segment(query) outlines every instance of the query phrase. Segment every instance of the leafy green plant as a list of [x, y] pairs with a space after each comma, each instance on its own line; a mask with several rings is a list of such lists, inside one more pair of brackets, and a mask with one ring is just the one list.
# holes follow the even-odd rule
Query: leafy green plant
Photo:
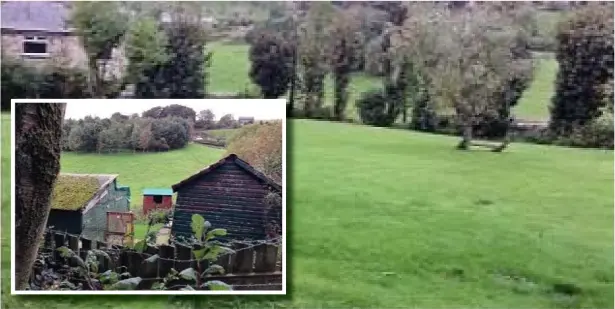
[[[193, 234], [191, 238], [184, 243], [194, 247], [193, 251], [194, 259], [197, 260], [197, 269], [191, 268], [187, 268], [178, 273], [176, 269], [172, 269], [162, 282], [154, 284], [153, 289], [160, 290], [194, 290], [193, 284], [200, 289], [217, 290], [232, 290], [231, 286], [223, 282], [217, 280], [205, 281], [209, 275], [224, 274], [224, 268], [214, 263], [222, 254], [231, 254], [235, 253], [232, 249], [216, 240], [216, 237], [222, 237], [227, 234], [227, 230], [217, 228], [211, 229], [211, 223], [207, 221], [200, 215], [194, 214], [191, 221], [191, 227]], [[206, 262], [207, 268], [201, 269], [202, 262]]]

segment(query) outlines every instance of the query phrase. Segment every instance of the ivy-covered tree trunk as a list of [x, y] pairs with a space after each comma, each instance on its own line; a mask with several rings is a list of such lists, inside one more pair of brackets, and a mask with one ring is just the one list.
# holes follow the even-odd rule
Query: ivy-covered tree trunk
[[60, 169], [60, 160], [62, 129], [62, 123], [65, 105], [56, 103], [34, 104], [16, 104], [15, 143], [15, 174], [15, 237], [16, 241], [14, 261], [15, 261], [16, 290], [24, 290], [27, 286], [31, 271], [47, 221], [51, 206], [50, 201], [54, 184]]

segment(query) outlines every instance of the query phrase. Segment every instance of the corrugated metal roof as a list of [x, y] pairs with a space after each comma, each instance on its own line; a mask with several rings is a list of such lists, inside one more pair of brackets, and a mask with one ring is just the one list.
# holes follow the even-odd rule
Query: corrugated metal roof
[[165, 195], [165, 196], [169, 195], [173, 195], [173, 190], [169, 188], [147, 188], [149, 189], [144, 189], [143, 192], [144, 195]]
[[1, 12], [1, 27], [18, 30], [38, 30], [56, 32], [64, 32], [68, 31], [67, 22], [69, 11], [64, 4], [54, 1], [3, 1], [0, 8]]

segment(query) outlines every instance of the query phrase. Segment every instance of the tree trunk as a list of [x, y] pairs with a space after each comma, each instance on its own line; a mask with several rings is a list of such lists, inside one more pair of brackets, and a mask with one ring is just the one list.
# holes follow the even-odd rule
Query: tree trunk
[[289, 101], [287, 105], [287, 109], [286, 114], [288, 118], [291, 118], [293, 113], [294, 108], [295, 94], [296, 90], [297, 70], [297, 47], [296, 44], [293, 48], [292, 67], [292, 71], [290, 85]]
[[467, 124], [464, 124], [462, 130], [463, 130], [462, 135], [462, 139], [460, 143], [458, 144], [457, 148], [461, 150], [468, 150], [472, 139], [472, 126], [473, 125], [465, 123]]
[[60, 169], [60, 161], [62, 126], [62, 115], [64, 114], [65, 104], [52, 103], [38, 104], [16, 104], [15, 143], [15, 234], [16, 243], [14, 259], [15, 263], [16, 289], [23, 290], [27, 287], [31, 271], [47, 221], [51, 206], [50, 201], [54, 184]]

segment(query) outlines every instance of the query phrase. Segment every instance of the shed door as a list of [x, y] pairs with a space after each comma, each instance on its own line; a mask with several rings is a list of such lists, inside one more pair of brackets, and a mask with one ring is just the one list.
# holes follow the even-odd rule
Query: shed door
[[105, 240], [108, 244], [117, 245], [132, 244], [134, 240], [134, 214], [131, 212], [107, 212], [107, 218], [105, 236]]

